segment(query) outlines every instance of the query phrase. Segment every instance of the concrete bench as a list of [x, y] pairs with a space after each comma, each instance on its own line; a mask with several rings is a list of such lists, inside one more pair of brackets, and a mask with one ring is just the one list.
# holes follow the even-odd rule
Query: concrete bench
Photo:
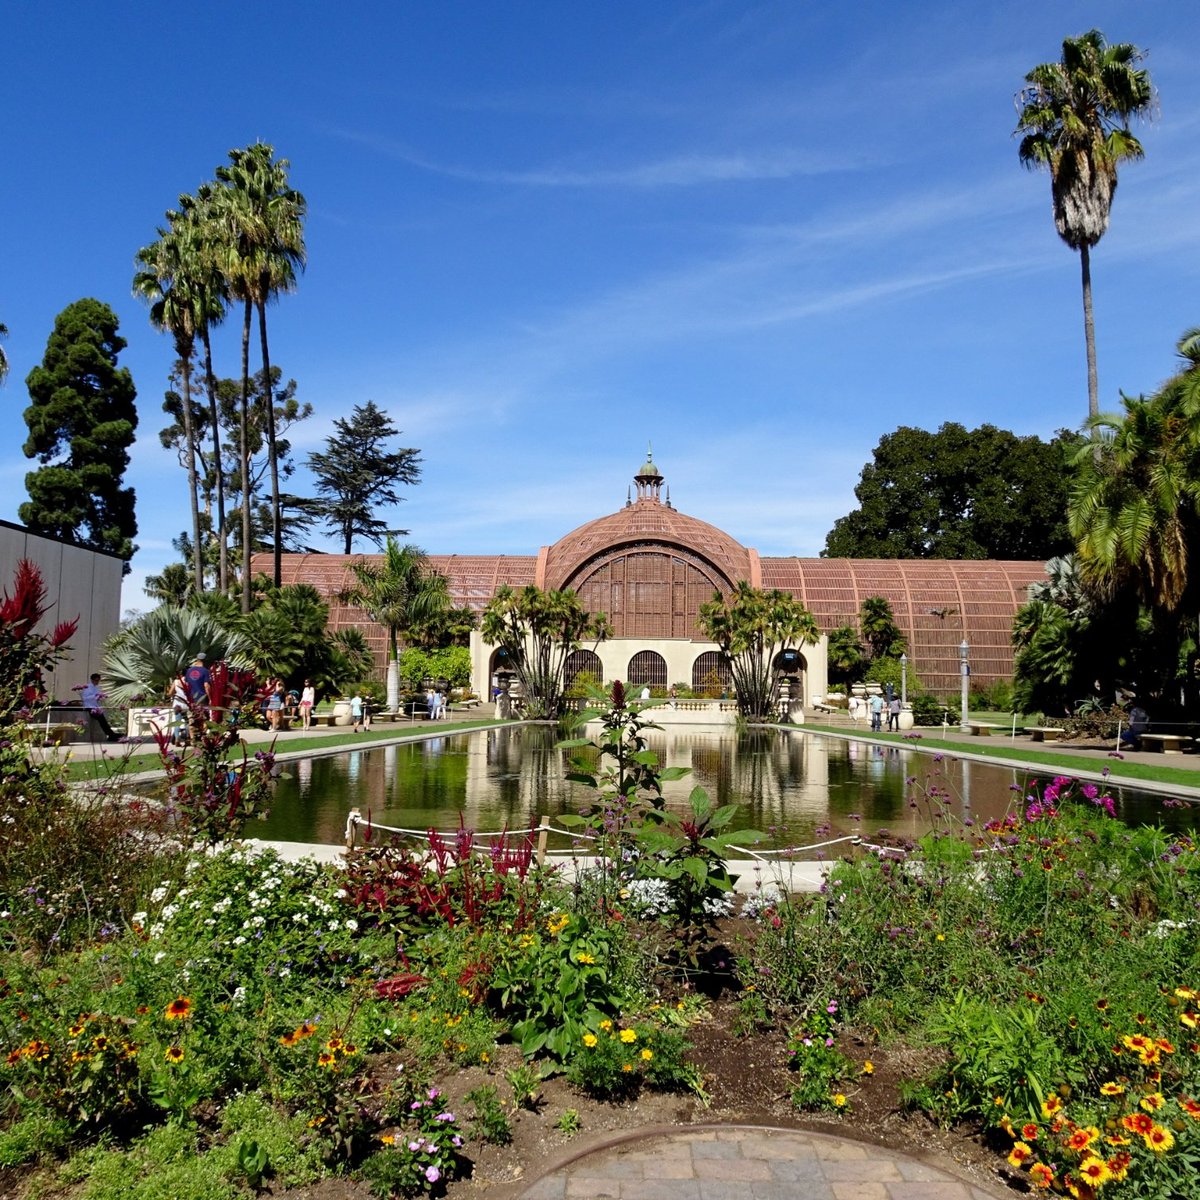
[[1192, 749], [1193, 739], [1186, 735], [1142, 733], [1137, 735], [1139, 745], [1147, 751], [1165, 753], [1182, 753], [1187, 749]]
[[62, 745], [72, 742], [75, 737], [84, 734], [84, 728], [72, 722], [50, 723], [28, 723], [25, 728], [37, 744], [46, 745]]
[[472, 698], [459, 701], [454, 706], [459, 709], [470, 709], [481, 706], [482, 702], [479, 698]]
[[999, 730], [1004, 731], [1005, 727], [992, 723], [967, 721], [967, 727], [971, 735], [976, 736], [990, 736], [994, 731]]
[[1034, 741], [1048, 742], [1061, 741], [1065, 736], [1066, 730], [1056, 727], [1042, 727], [1034, 726], [1025, 728], [1025, 732]]

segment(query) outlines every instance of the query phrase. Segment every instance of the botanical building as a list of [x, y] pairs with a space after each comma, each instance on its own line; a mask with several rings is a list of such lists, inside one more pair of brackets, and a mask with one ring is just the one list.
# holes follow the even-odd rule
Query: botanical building
[[[1011, 625], [1029, 584], [1046, 578], [1041, 562], [829, 559], [761, 556], [726, 532], [674, 508], [662, 474], [649, 457], [637, 471], [625, 505], [616, 512], [593, 519], [530, 556], [430, 555], [431, 563], [447, 576], [454, 602], [481, 611], [501, 585], [575, 590], [590, 611], [607, 613], [614, 634], [609, 640], [575, 654], [571, 669], [589, 669], [605, 680], [622, 679], [636, 686], [687, 683], [697, 687], [723, 674], [715, 645], [704, 640], [698, 625], [698, 609], [717, 592], [729, 593], [737, 581], [791, 592], [810, 609], [824, 634], [841, 625], [855, 625], [863, 599], [885, 596], [908, 640], [908, 662], [925, 687], [939, 694], [956, 695], [960, 682], [959, 643], [968, 640], [973, 681], [983, 684], [1012, 675]], [[367, 555], [291, 554], [283, 557], [283, 583], [309, 583], [330, 598], [332, 628], [353, 625], [364, 629], [381, 664], [385, 651], [385, 635], [358, 610], [338, 604], [337, 595], [351, 586], [349, 563]], [[826, 638], [818, 646], [804, 646], [795, 684], [806, 704], [827, 692]], [[477, 632], [472, 639], [474, 686], [486, 696], [498, 661]]]

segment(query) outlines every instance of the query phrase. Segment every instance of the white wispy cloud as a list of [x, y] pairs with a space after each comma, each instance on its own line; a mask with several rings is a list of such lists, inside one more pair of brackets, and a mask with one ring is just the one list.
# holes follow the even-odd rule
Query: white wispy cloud
[[484, 167], [440, 162], [422, 155], [399, 142], [370, 133], [338, 128], [329, 131], [337, 137], [369, 148], [421, 170], [473, 183], [538, 188], [620, 188], [649, 189], [667, 187], [687, 187], [717, 183], [777, 180], [862, 169], [865, 164], [862, 156], [843, 156], [816, 149], [769, 148], [755, 151], [689, 152], [624, 165], [556, 164], [521, 169]]

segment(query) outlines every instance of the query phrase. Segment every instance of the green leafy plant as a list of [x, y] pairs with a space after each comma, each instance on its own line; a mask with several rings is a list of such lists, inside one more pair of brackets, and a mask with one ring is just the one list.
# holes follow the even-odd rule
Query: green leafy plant
[[483, 1141], [499, 1145], [509, 1144], [512, 1140], [512, 1128], [503, 1104], [500, 1100], [495, 1086], [488, 1084], [476, 1088], [466, 1093], [466, 1101], [473, 1105], [474, 1115], [469, 1126], [471, 1136]]
[[853, 1065], [836, 1047], [833, 1016], [837, 1011], [837, 1001], [830, 1001], [825, 1010], [812, 1013], [791, 1031], [787, 1042], [788, 1068], [798, 1076], [792, 1090], [792, 1102], [798, 1109], [843, 1109], [848, 1101], [839, 1086], [852, 1076]]
[[541, 1087], [544, 1077], [542, 1070], [537, 1064], [527, 1062], [518, 1067], [505, 1070], [505, 1077], [513, 1093], [513, 1102], [516, 1108], [536, 1111], [541, 1102]]
[[566, 1136], [571, 1137], [580, 1132], [582, 1125], [579, 1112], [573, 1108], [566, 1108], [559, 1116], [555, 1124], [555, 1128]]
[[423, 1096], [410, 1102], [406, 1119], [390, 1131], [378, 1136], [382, 1147], [362, 1163], [361, 1173], [375, 1195], [385, 1200], [396, 1195], [438, 1194], [464, 1170], [465, 1161], [461, 1151], [464, 1141], [455, 1114], [443, 1106], [443, 1098], [438, 1088], [430, 1088]]

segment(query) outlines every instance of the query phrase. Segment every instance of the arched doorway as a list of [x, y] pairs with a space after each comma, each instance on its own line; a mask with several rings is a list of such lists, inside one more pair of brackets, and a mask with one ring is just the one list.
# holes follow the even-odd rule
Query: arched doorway
[[806, 700], [805, 678], [807, 665], [804, 657], [799, 650], [793, 648], [781, 651], [776, 655], [772, 665], [776, 675], [789, 680], [791, 700]]
[[590, 650], [582, 649], [577, 649], [568, 656], [564, 665], [564, 687], [570, 688], [580, 674], [585, 673], [591, 676], [598, 686], [602, 686], [604, 682], [602, 662], [598, 654]]
[[696, 694], [713, 699], [733, 695], [733, 686], [732, 673], [727, 660], [718, 652], [709, 651], [699, 655], [693, 664], [691, 685]]
[[652, 688], [666, 689], [668, 684], [666, 660], [657, 652], [646, 650], [634, 655], [630, 661], [627, 672], [627, 679], [630, 686], [640, 688], [648, 685]]

